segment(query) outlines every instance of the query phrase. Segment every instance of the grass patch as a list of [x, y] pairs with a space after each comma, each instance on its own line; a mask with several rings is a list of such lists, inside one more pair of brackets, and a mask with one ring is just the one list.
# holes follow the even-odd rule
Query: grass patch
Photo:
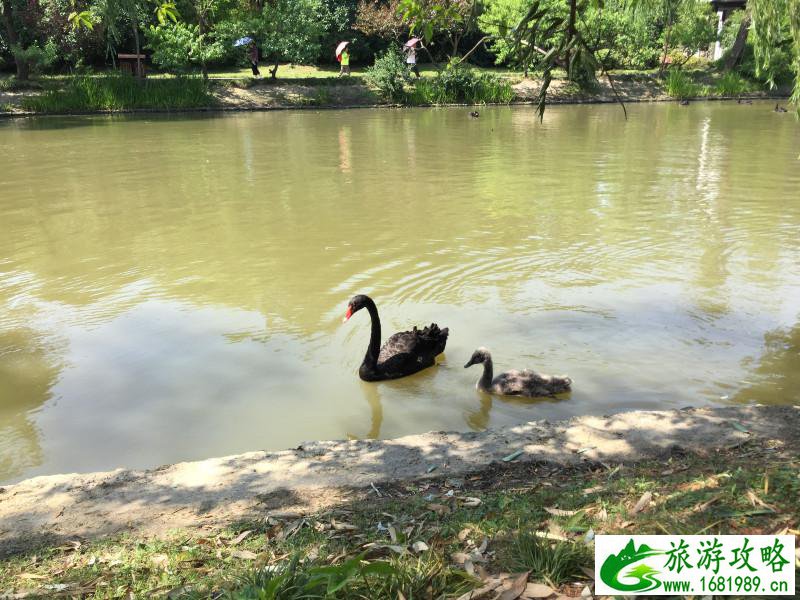
[[63, 88], [47, 91], [38, 96], [22, 98], [22, 108], [36, 112], [59, 113], [107, 110], [148, 109], [176, 110], [214, 106], [215, 101], [206, 82], [199, 78], [147, 79], [140, 81], [132, 77], [122, 75], [118, 76], [90, 77], [81, 76], [70, 79]]
[[665, 82], [667, 93], [674, 98], [679, 99], [687, 99], [697, 97], [703, 94], [701, 86], [695, 83], [690, 76], [681, 70], [671, 69], [667, 76]]
[[715, 94], [722, 96], [735, 97], [748, 92], [755, 91], [757, 87], [737, 73], [733, 72], [728, 72], [718, 79], [715, 84], [713, 90]]
[[[474, 574], [531, 571], [530, 580], [546, 583], [561, 593], [574, 596], [589, 582], [583, 570], [592, 568], [592, 546], [586, 533], [763, 534], [785, 531], [795, 534], [800, 526], [800, 457], [774, 443], [752, 440], [741, 447], [704, 456], [676, 455], [667, 462], [647, 462], [637, 465], [587, 465], [569, 470], [543, 464], [523, 463], [502, 466], [464, 478], [380, 485], [381, 499], [371, 491], [353, 497], [353, 503], [320, 513], [262, 518], [203, 533], [182, 531], [158, 541], [126, 536], [86, 543], [77, 541], [44, 547], [0, 561], [0, 589], [8, 593], [31, 592], [93, 598], [146, 597], [156, 594], [190, 598], [224, 597], [241, 599], [346, 598], [406, 599], [451, 598], [480, 585]], [[560, 541], [543, 541], [542, 531]]]
[[578, 542], [552, 541], [534, 533], [526, 532], [514, 537], [505, 550], [502, 562], [509, 571], [516, 572], [529, 571], [532, 579], [542, 581], [555, 588], [564, 583], [585, 577], [582, 567], [587, 567], [591, 562], [592, 556], [587, 545]]

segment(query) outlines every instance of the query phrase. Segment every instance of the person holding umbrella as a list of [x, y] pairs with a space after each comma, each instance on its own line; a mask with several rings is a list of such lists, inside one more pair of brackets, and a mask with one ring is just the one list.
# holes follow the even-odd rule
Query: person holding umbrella
[[253, 77], [260, 77], [260, 72], [258, 68], [259, 53], [258, 48], [255, 41], [251, 40], [248, 51], [248, 55], [251, 66]]
[[348, 49], [349, 41], [344, 41], [339, 44], [336, 49], [336, 57], [340, 64], [340, 69], [339, 78], [345, 75], [350, 76], [351, 73], [349, 63], [350, 59], [349, 48]]
[[252, 72], [254, 77], [261, 76], [258, 67], [258, 49], [254, 39], [248, 36], [246, 36], [236, 40], [233, 44], [234, 47], [248, 46], [248, 58], [251, 65]]
[[420, 42], [420, 38], [413, 37], [404, 44], [404, 49], [407, 53], [406, 62], [407, 66], [411, 72], [415, 73], [416, 77], [420, 79], [420, 73], [417, 66], [416, 45]]

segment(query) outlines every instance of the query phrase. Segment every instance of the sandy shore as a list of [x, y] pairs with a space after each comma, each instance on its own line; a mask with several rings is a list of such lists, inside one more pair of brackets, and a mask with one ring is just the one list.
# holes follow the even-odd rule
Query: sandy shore
[[753, 437], [779, 440], [791, 448], [800, 444], [800, 406], [753, 406], [694, 409], [658, 412], [628, 412], [606, 417], [580, 417], [561, 422], [536, 421], [502, 429], [463, 433], [434, 432], [389, 440], [334, 441], [305, 443], [295, 449], [277, 452], [258, 452], [177, 464], [144, 471], [120, 469], [111, 472], [42, 476], [0, 489], [0, 556], [44, 542], [96, 538], [128, 531], [155, 537], [178, 528], [211, 527], [275, 512], [319, 510], [351, 498], [354, 490], [396, 482], [491, 471], [492, 465], [521, 450], [515, 461], [573, 465], [587, 461], [602, 463], [631, 463], [681, 452], [706, 453], [735, 446]]

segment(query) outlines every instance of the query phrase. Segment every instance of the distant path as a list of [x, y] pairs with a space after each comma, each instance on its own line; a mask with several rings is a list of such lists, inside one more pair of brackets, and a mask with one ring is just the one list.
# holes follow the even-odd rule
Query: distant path
[[117, 470], [112, 472], [37, 477], [0, 489], [0, 556], [41, 542], [96, 537], [127, 531], [156, 536], [173, 529], [222, 524], [276, 510], [318, 510], [348, 500], [348, 490], [397, 481], [478, 472], [518, 450], [524, 451], [517, 461], [548, 461], [566, 466], [588, 460], [614, 463], [656, 458], [676, 451], [705, 452], [740, 444], [751, 436], [778, 440], [796, 448], [800, 439], [800, 406], [689, 409], [660, 412], [629, 412], [606, 417], [582, 417], [552, 424], [541, 421], [477, 433], [429, 433], [390, 440], [322, 442], [306, 443], [292, 451], [258, 452], [173, 465], [147, 471]]

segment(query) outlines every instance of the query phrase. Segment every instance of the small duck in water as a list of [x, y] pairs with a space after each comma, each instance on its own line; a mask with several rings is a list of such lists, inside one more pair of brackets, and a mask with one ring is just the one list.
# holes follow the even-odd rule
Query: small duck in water
[[689, 100], [683, 99], [685, 100], [682, 100], [678, 103], [682, 106], [688, 106], [689, 104]]
[[779, 106], [780, 105], [776, 103], [774, 110], [774, 112], [779, 113], [784, 113], [788, 112], [786, 108]]
[[479, 116], [479, 112], [477, 111], [473, 111], [469, 113], [470, 117], [474, 118], [478, 118]]
[[476, 350], [463, 368], [467, 368], [475, 364], [483, 363], [484, 371], [476, 386], [480, 390], [488, 393], [509, 396], [540, 397], [553, 396], [560, 393], [570, 391], [572, 382], [570, 377], [542, 375], [529, 370], [519, 371], [515, 370], [504, 372], [493, 378], [493, 365], [490, 353], [486, 348], [481, 347]]

